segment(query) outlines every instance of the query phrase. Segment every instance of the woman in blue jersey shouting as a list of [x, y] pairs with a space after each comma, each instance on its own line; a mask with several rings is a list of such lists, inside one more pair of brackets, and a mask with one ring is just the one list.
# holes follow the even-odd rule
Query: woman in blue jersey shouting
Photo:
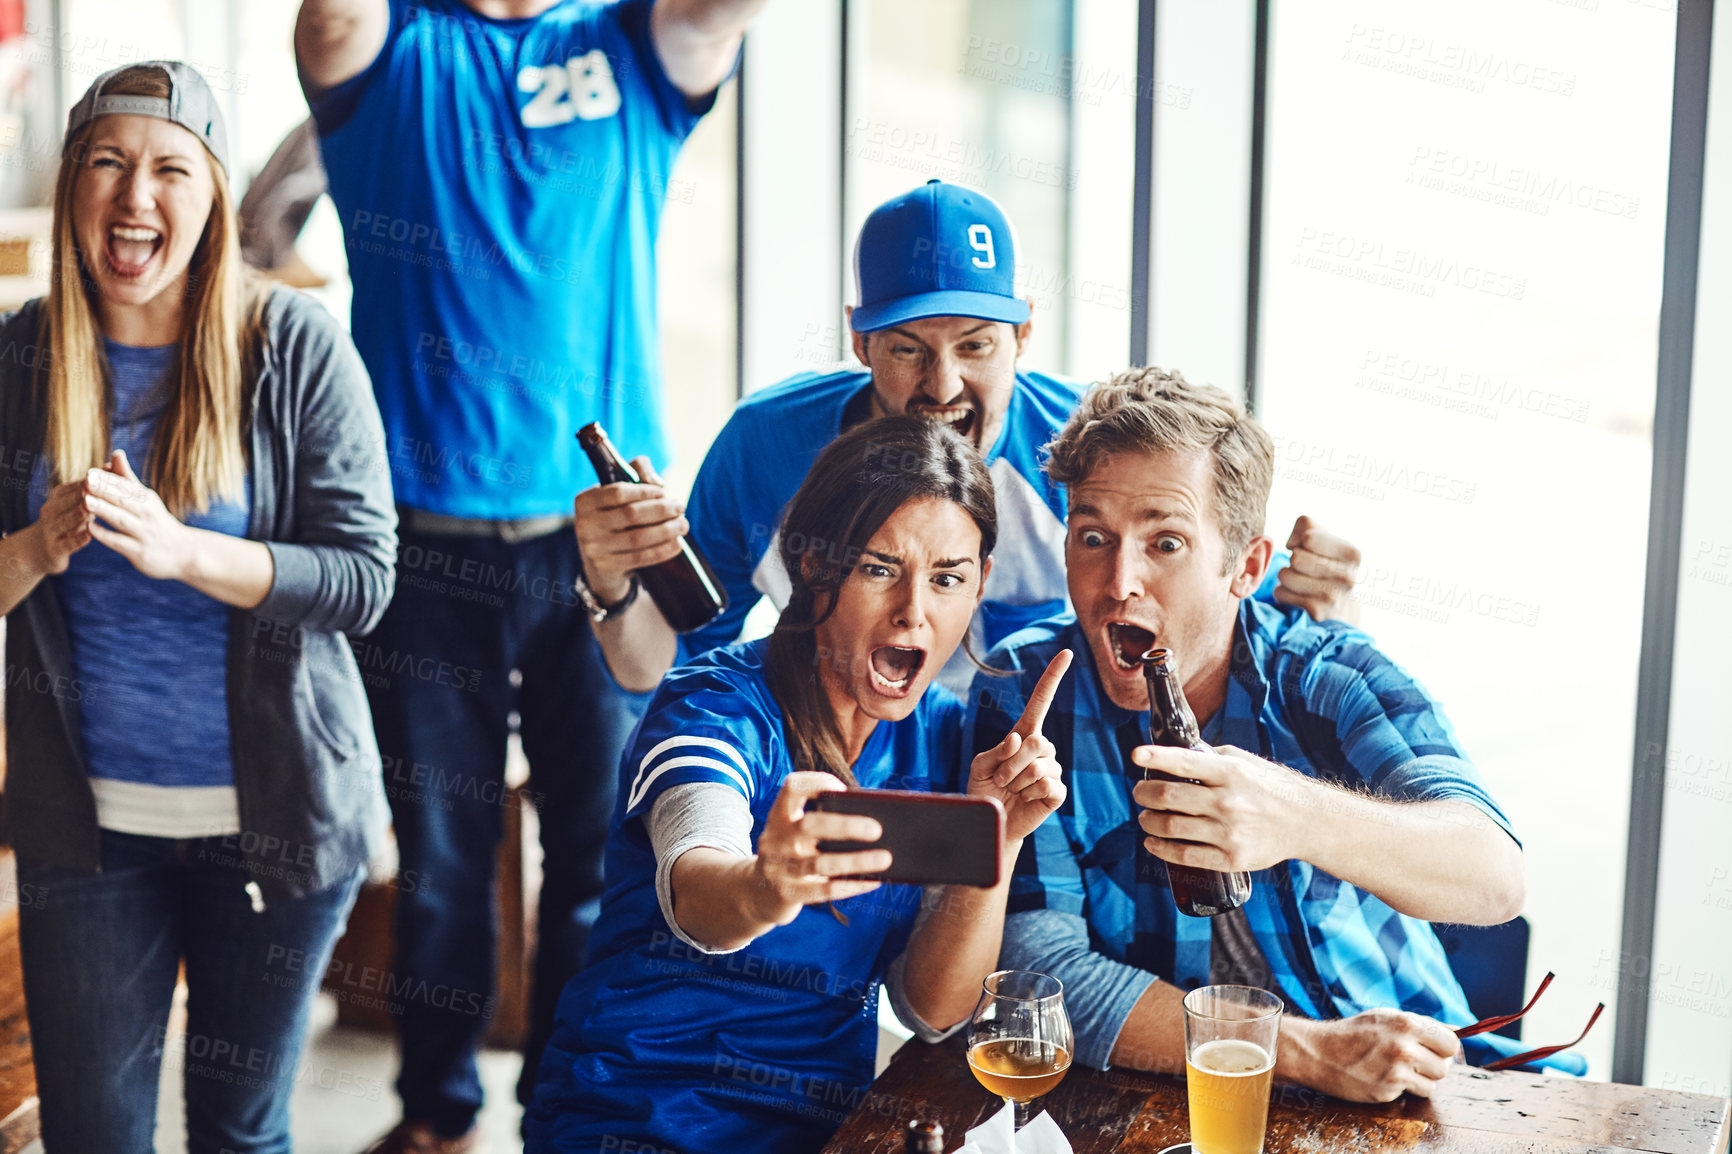
[[[873, 1074], [877, 991], [883, 983], [900, 1018], [931, 1041], [964, 1024], [998, 955], [1008, 883], [1021, 841], [1064, 801], [1064, 787], [1040, 722], [1071, 656], [1061, 652], [1013, 733], [963, 768], [961, 703], [931, 681], [963, 639], [981, 593], [997, 531], [992, 481], [973, 448], [937, 422], [896, 416], [856, 427], [826, 448], [788, 508], [780, 537], [782, 560], [794, 578], [792, 598], [770, 638], [719, 649], [669, 673], [652, 701], [622, 766], [620, 798], [607, 858], [609, 888], [593, 940], [591, 965], [566, 987], [526, 1124], [528, 1150], [816, 1151], [862, 1098]], [[1007, 812], [1000, 885], [954, 895], [842, 878], [887, 869], [889, 852], [819, 853], [820, 839], [876, 840], [882, 831], [870, 818], [807, 810], [816, 794], [852, 786], [958, 792], [997, 798]]]

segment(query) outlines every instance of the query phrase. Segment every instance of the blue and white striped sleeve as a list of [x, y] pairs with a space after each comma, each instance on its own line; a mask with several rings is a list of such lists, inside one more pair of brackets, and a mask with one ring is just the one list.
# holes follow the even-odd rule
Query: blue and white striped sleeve
[[717, 783], [737, 791], [749, 805], [756, 805], [765, 789], [772, 720], [753, 707], [751, 697], [724, 683], [700, 684], [692, 687], [664, 681], [643, 720], [621, 776], [626, 793], [625, 818], [642, 817], [663, 792], [679, 785], [700, 782]]
[[714, 782], [735, 787], [750, 802], [756, 798], [752, 773], [741, 750], [728, 740], [699, 734], [685, 734], [663, 739], [642, 755], [631, 781], [626, 817], [640, 816], [662, 792], [676, 785], [702, 781]]

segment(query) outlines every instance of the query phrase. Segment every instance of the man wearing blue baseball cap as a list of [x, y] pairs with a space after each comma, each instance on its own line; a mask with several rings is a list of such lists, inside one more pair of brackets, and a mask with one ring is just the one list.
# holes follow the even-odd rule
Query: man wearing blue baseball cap
[[[1031, 304], [1015, 293], [1016, 243], [1011, 224], [997, 204], [980, 191], [933, 179], [875, 208], [861, 228], [854, 255], [859, 305], [848, 310], [854, 352], [865, 369], [800, 374], [743, 400], [711, 446], [695, 481], [688, 510], [666, 495], [644, 459], [636, 462], [647, 483], [591, 487], [576, 499], [576, 528], [597, 639], [615, 677], [628, 689], [647, 690], [677, 661], [738, 639], [745, 616], [763, 594], [782, 607], [790, 588], [773, 543], [783, 508], [822, 449], [844, 429], [870, 417], [909, 412], [945, 422], [980, 449], [994, 480], [1000, 533], [993, 569], [970, 634], [977, 654], [1023, 626], [1063, 611], [1066, 604], [1064, 503], [1040, 466], [1040, 454], [1076, 406], [1082, 391], [1073, 384], [1016, 367], [1032, 332]], [[649, 598], [634, 598], [633, 570], [672, 557], [687, 532], [707, 557], [728, 594], [728, 610], [695, 633], [677, 638]], [[1302, 519], [1289, 543], [1294, 562], [1279, 575], [1279, 599], [1326, 619], [1351, 589], [1357, 550]], [[961, 650], [943, 680], [965, 689], [972, 668]], [[1260, 595], [1273, 595], [1278, 581], [1270, 580]]]

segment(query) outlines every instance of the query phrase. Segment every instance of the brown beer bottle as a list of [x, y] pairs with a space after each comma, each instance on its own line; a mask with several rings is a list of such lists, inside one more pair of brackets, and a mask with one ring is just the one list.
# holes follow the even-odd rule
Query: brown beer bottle
[[[1165, 648], [1153, 648], [1143, 655], [1143, 669], [1150, 700], [1150, 742], [1157, 746], [1208, 750], [1201, 738], [1199, 727], [1185, 697], [1171, 652]], [[1248, 872], [1225, 873], [1165, 862], [1169, 883], [1178, 910], [1190, 916], [1211, 917], [1236, 909], [1248, 899], [1253, 885]], [[1144, 770], [1144, 780], [1186, 781], [1155, 770]]]
[[[727, 608], [728, 600], [721, 583], [700, 551], [685, 537], [679, 555], [635, 571], [643, 587], [673, 629], [680, 633], [690, 632], [706, 624]], [[623, 458], [598, 423], [592, 422], [579, 429], [577, 437], [595, 469], [601, 484], [640, 483], [640, 476]]]
[[910, 1121], [905, 1128], [904, 1154], [944, 1154], [944, 1133], [941, 1124], [935, 1121], [916, 1119]]

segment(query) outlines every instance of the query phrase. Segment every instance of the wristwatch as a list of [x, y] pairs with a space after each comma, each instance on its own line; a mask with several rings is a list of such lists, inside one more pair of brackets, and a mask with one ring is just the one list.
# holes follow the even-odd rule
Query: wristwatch
[[593, 623], [600, 624], [621, 613], [631, 606], [639, 594], [640, 584], [638, 576], [634, 573], [631, 577], [631, 583], [625, 595], [613, 604], [605, 604], [599, 599], [581, 574], [575, 579], [575, 592], [586, 609]]

